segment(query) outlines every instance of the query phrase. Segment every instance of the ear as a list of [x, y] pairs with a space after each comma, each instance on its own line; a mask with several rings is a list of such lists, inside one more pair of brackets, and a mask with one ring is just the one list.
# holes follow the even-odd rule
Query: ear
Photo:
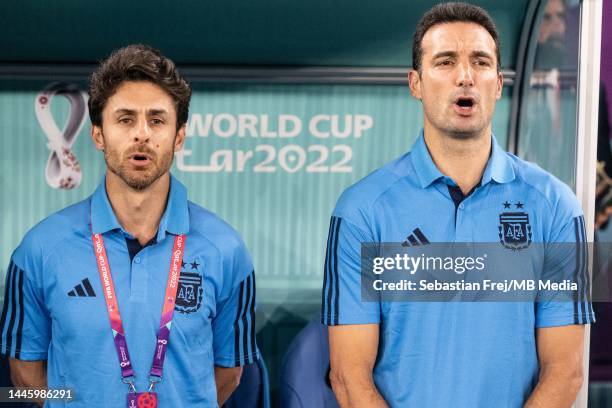
[[413, 96], [417, 99], [421, 100], [422, 98], [421, 94], [420, 77], [419, 72], [413, 69], [408, 74], [408, 79], [410, 91]]
[[503, 75], [501, 71], [498, 74], [497, 83], [497, 87], [496, 98], [498, 101], [501, 97], [503, 88]]
[[104, 151], [104, 139], [101, 126], [92, 125], [91, 130], [91, 137], [94, 144], [97, 150]]
[[177, 134], [174, 143], [174, 151], [177, 152], [181, 150], [183, 146], [185, 140], [186, 132], [186, 124], [177, 130]]

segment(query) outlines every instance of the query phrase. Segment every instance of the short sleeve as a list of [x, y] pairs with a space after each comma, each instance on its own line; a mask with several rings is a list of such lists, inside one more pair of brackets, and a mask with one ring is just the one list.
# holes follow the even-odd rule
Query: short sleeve
[[50, 318], [44, 305], [42, 288], [37, 284], [35, 262], [28, 262], [22, 248], [16, 251], [9, 264], [6, 275], [4, 298], [2, 312], [0, 319], [0, 353], [21, 360], [31, 361], [40, 360], [46, 360], [50, 341]]
[[223, 263], [223, 273], [225, 277], [230, 277], [227, 287], [222, 290], [222, 294], [217, 304], [217, 312], [212, 322], [214, 359], [215, 365], [225, 367], [237, 367], [252, 363], [259, 358], [255, 335], [256, 289], [255, 274], [251, 260], [244, 244], [240, 241], [236, 248], [229, 253]]
[[587, 248], [584, 219], [582, 215], [577, 215], [564, 222], [558, 223], [559, 228], [555, 232], [550, 242], [547, 243], [545, 252], [545, 265], [543, 274], [545, 279], [550, 278], [559, 282], [566, 280], [577, 284], [577, 290], [571, 292], [571, 295], [557, 296], [547, 296], [547, 300], [536, 304], [536, 328], [581, 324], [588, 324], [596, 322], [590, 297], [590, 280], [588, 272], [589, 258], [589, 252]]
[[368, 324], [380, 322], [380, 303], [373, 301], [361, 301], [361, 248], [363, 243], [368, 243], [373, 241], [364, 230], [346, 219], [339, 216], [332, 216], [328, 236], [324, 272], [324, 278], [322, 292], [322, 309], [321, 322], [326, 325], [331, 326], [347, 324]]

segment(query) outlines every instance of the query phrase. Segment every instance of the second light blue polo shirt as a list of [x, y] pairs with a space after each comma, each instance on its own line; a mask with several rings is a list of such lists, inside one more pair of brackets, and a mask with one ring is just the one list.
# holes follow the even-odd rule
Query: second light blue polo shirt
[[380, 344], [373, 375], [376, 386], [391, 407], [476, 407], [521, 408], [537, 382], [539, 371], [536, 348], [535, 329], [545, 327], [592, 323], [594, 319], [591, 305], [587, 301], [533, 303], [525, 302], [469, 303], [447, 302], [361, 302], [360, 252], [362, 243], [403, 242], [407, 245], [425, 245], [431, 242], [466, 242], [499, 243], [504, 214], [519, 218], [529, 230], [531, 242], [585, 242], [583, 214], [574, 194], [566, 185], [536, 166], [503, 151], [492, 137], [491, 153], [479, 186], [457, 205], [450, 194], [456, 183], [442, 174], [434, 164], [421, 133], [410, 152], [371, 174], [346, 190], [340, 198], [333, 213], [328, 240], [322, 300], [322, 323], [329, 325], [380, 323]]

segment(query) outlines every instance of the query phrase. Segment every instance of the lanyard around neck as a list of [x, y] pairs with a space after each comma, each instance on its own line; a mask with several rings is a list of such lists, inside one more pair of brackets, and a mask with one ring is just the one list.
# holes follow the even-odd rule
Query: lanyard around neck
[[[102, 287], [115, 345], [121, 369], [122, 380], [129, 384], [131, 388], [135, 390], [133, 383], [135, 375], [130, 358], [119, 308], [102, 234], [92, 234], [92, 240]], [[169, 340], [170, 331], [176, 299], [176, 295], [184, 251], [186, 236], [182, 234], [175, 236], [163, 305], [160, 326], [157, 332], [155, 351], [149, 379], [151, 383], [150, 391], [155, 383], [161, 380], [165, 355]]]

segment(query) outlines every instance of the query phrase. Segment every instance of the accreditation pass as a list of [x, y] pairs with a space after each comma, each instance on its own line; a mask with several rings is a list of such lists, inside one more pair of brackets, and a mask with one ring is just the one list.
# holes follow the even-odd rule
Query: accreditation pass
[[70, 389], [52, 388], [29, 388], [21, 387], [17, 388], [11, 387], [0, 387], [0, 403], [13, 402], [43, 402], [44, 400], [55, 401], [72, 401], [74, 398], [74, 391]]

